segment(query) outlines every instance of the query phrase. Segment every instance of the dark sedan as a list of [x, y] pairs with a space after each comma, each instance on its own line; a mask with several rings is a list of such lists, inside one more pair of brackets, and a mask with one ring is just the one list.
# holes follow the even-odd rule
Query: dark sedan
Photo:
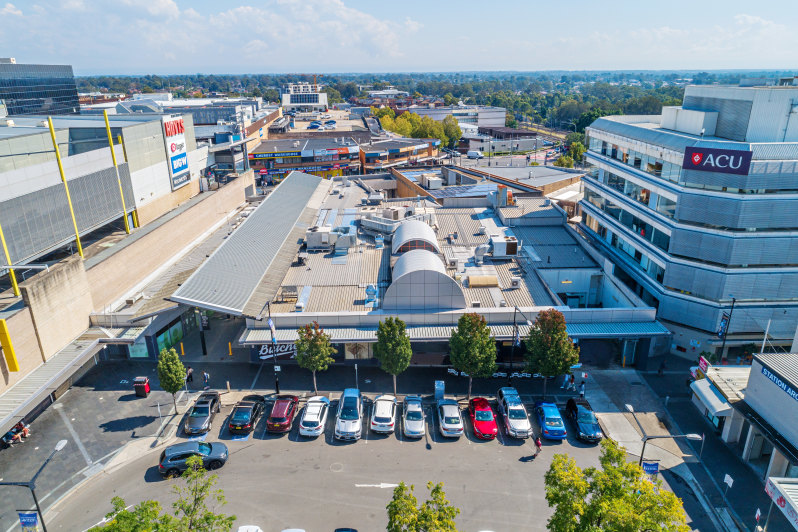
[[248, 395], [236, 404], [229, 419], [228, 426], [230, 433], [235, 434], [249, 434], [254, 428], [264, 411], [265, 407], [265, 400], [262, 396], [256, 395]]
[[267, 418], [266, 425], [268, 432], [283, 433], [290, 431], [294, 417], [296, 413], [299, 399], [297, 396], [289, 395], [284, 396], [278, 396], [273, 406], [270, 416]]
[[187, 442], [169, 446], [161, 453], [158, 466], [159, 473], [167, 478], [173, 478], [178, 476], [188, 468], [186, 461], [193, 456], [198, 456], [202, 459], [203, 465], [206, 469], [211, 470], [219, 469], [225, 464], [228, 457], [228, 448], [223, 443], [217, 442], [210, 443], [204, 442]]
[[576, 429], [577, 436], [580, 440], [591, 443], [598, 443], [603, 437], [603, 433], [596, 417], [589, 404], [586, 400], [582, 399], [570, 398], [566, 405], [566, 415], [573, 423]]
[[201, 394], [192, 408], [185, 421], [183, 429], [187, 435], [208, 433], [211, 428], [211, 424], [216, 413], [220, 411], [221, 402], [219, 392], [215, 391], [209, 391]]

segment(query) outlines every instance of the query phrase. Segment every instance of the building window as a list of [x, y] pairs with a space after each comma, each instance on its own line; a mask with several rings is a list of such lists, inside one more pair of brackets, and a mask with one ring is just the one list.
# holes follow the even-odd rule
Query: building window
[[621, 207], [586, 186], [584, 195], [585, 199], [597, 208], [601, 210], [619, 222], [638, 236], [654, 245], [667, 253], [669, 247], [670, 237], [667, 233], [655, 228], [643, 220], [626, 211]]

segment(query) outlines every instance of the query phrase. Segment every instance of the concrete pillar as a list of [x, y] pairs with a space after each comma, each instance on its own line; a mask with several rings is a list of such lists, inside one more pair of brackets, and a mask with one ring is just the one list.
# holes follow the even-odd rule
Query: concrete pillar
[[753, 424], [749, 424], [749, 429], [747, 434], [745, 443], [742, 455], [742, 459], [746, 462], [750, 460], [751, 453], [753, 445], [755, 433], [756, 430]]
[[789, 462], [785, 456], [775, 447], [774, 447], [765, 477], [765, 478], [772, 477], [782, 477], [786, 473]]
[[735, 443], [739, 441], [744, 424], [745, 417], [739, 412], [733, 409], [731, 415], [726, 420], [721, 437], [724, 442], [729, 443]]

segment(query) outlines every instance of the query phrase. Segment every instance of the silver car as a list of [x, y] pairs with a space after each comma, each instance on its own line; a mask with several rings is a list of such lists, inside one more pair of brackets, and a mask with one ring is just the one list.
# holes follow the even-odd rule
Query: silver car
[[438, 402], [437, 408], [438, 412], [439, 427], [441, 435], [448, 438], [459, 438], [463, 433], [464, 427], [459, 405], [456, 401], [449, 399], [443, 399]]
[[299, 435], [312, 437], [321, 435], [324, 431], [327, 419], [330, 402], [328, 398], [321, 396], [316, 396], [310, 398], [307, 402], [300, 421], [299, 430]]
[[186, 419], [183, 426], [184, 433], [188, 435], [208, 433], [211, 429], [211, 425], [216, 413], [220, 412], [221, 401], [219, 392], [215, 391], [207, 391], [200, 395]]
[[504, 421], [506, 431], [511, 437], [522, 439], [533, 437], [533, 430], [523, 403], [516, 389], [509, 387], [504, 387], [499, 389], [497, 396], [498, 407]]
[[422, 438], [425, 434], [425, 422], [421, 396], [416, 395], [405, 397], [403, 405], [403, 413], [402, 417], [403, 425], [403, 432], [406, 437], [415, 438]]
[[344, 390], [339, 401], [334, 432], [335, 439], [348, 440], [358, 440], [362, 437], [363, 415], [363, 403], [362, 396], [357, 388], [350, 388]]

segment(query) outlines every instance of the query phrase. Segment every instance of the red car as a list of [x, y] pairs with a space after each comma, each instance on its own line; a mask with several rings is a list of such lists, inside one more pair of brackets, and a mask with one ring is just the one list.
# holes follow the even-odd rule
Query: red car
[[497, 436], [498, 429], [494, 413], [487, 399], [481, 397], [477, 397], [470, 400], [468, 409], [475, 436], [480, 439], [487, 440], [492, 440]]
[[269, 432], [280, 433], [290, 432], [293, 420], [296, 413], [299, 399], [298, 396], [286, 395], [284, 396], [278, 396], [274, 404], [271, 412], [266, 422], [266, 427]]

